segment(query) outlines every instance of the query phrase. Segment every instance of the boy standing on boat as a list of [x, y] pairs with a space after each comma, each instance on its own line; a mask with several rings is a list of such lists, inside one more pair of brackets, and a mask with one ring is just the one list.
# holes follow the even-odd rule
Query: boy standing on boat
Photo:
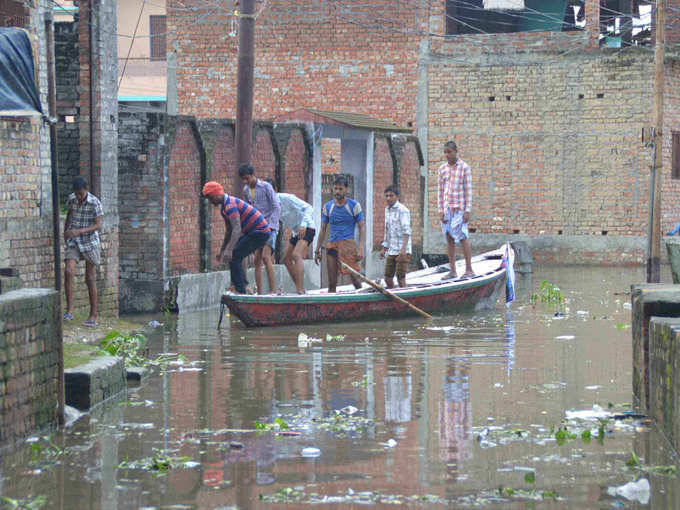
[[457, 277], [455, 265], [455, 243], [460, 242], [465, 258], [465, 272], [462, 278], [469, 278], [474, 276], [471, 261], [471, 249], [469, 241], [468, 225], [472, 203], [472, 194], [471, 171], [470, 166], [458, 157], [456, 144], [452, 140], [445, 143], [444, 152], [447, 161], [441, 165], [438, 171], [438, 210], [440, 217], [442, 231], [446, 238], [448, 255], [450, 266], [450, 272], [441, 279], [445, 280]]
[[263, 215], [271, 230], [271, 234], [264, 247], [256, 250], [254, 264], [256, 285], [258, 294], [263, 294], [264, 289], [262, 279], [262, 267], [264, 263], [269, 283], [270, 292], [276, 292], [273, 258], [274, 253], [280, 214], [280, 206], [273, 188], [269, 183], [259, 179], [254, 174], [254, 169], [251, 164], [240, 164], [238, 171], [243, 184], [243, 197], [245, 201], [253, 206]]
[[384, 272], [386, 285], [390, 289], [395, 288], [393, 279], [396, 274], [399, 287], [406, 287], [406, 274], [411, 255], [411, 235], [410, 212], [408, 208], [399, 201], [399, 190], [395, 185], [390, 185], [385, 190], [385, 198], [387, 205], [385, 212], [385, 223], [384, 238], [379, 256], [386, 259]]
[[244, 258], [265, 245], [270, 237], [271, 231], [264, 217], [256, 208], [241, 200], [225, 193], [223, 188], [218, 182], [210, 181], [204, 185], [202, 193], [214, 206], [218, 207], [225, 222], [225, 237], [217, 257], [218, 262], [229, 262], [231, 281], [237, 293], [245, 294], [247, 281], [242, 262]]
[[[336, 292], [337, 282], [339, 273], [348, 274], [341, 266], [340, 261], [360, 272], [360, 262], [364, 257], [365, 230], [364, 223], [364, 214], [359, 203], [352, 199], [347, 197], [348, 187], [348, 182], [346, 177], [339, 175], [335, 179], [333, 189], [335, 198], [324, 205], [322, 209], [321, 218], [322, 223], [315, 253], [315, 263], [320, 263], [322, 244], [325, 238], [326, 230], [330, 228], [329, 241], [326, 246], [328, 278], [329, 280], [328, 293]], [[349, 273], [352, 283], [356, 289], [361, 288], [361, 280], [356, 276]], [[360, 233], [360, 238], [358, 252], [354, 234], [357, 225]]]

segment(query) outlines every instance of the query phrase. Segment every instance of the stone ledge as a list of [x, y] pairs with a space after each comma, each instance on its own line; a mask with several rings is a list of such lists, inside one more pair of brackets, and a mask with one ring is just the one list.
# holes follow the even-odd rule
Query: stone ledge
[[123, 360], [119, 358], [110, 356], [105, 356], [94, 359], [83, 365], [64, 371], [65, 381], [66, 404], [81, 410], [86, 410], [91, 408], [126, 389], [126, 372]]
[[128, 384], [136, 386], [146, 379], [151, 375], [151, 371], [143, 367], [130, 367], [126, 369], [126, 379]]

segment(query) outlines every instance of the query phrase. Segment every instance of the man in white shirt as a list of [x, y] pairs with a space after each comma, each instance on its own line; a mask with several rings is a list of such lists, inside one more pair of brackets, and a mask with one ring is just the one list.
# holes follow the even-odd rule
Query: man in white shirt
[[283, 261], [295, 285], [298, 294], [304, 294], [304, 269], [303, 260], [315, 236], [315, 231], [313, 217], [313, 207], [296, 196], [288, 193], [276, 193], [281, 213], [279, 219], [284, 228], [292, 229], [292, 235], [284, 251]]
[[411, 242], [410, 210], [399, 201], [399, 190], [395, 185], [390, 185], [385, 190], [385, 198], [387, 205], [385, 212], [385, 232], [379, 257], [384, 259], [387, 254], [385, 265], [385, 281], [388, 288], [394, 288], [394, 276], [396, 272], [399, 287], [406, 287], [406, 274], [412, 251]]

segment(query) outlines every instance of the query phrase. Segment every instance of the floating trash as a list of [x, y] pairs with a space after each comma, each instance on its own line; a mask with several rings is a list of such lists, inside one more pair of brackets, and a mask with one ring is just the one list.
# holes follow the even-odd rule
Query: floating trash
[[152, 328], [156, 328], [162, 326], [163, 326], [163, 324], [156, 320], [153, 320], [148, 323], [148, 326]]
[[594, 405], [592, 409], [584, 410], [567, 410], [565, 413], [567, 419], [572, 420], [594, 420], [610, 418], [613, 414], [610, 412], [605, 410], [598, 405]]
[[388, 448], [392, 448], [396, 446], [397, 445], [397, 441], [391, 438], [383, 444]]
[[613, 497], [622, 497], [630, 501], [635, 501], [644, 505], [648, 504], [650, 497], [650, 486], [649, 482], [646, 478], [642, 478], [636, 482], [632, 482], [616, 487], [608, 487], [607, 494]]
[[298, 347], [302, 348], [306, 348], [313, 344], [314, 343], [320, 343], [323, 341], [319, 338], [310, 337], [304, 333], [299, 333], [298, 338]]
[[321, 452], [322, 451], [318, 448], [314, 447], [306, 447], [301, 451], [301, 455], [304, 457], [312, 458], [320, 456]]
[[561, 335], [556, 337], [555, 338], [555, 339], [560, 340], [571, 340], [575, 339], [575, 335]]

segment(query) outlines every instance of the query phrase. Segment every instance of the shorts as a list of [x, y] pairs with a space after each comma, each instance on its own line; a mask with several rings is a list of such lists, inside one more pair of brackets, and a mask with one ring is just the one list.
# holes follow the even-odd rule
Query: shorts
[[[303, 240], [307, 242], [310, 246], [311, 245], [315, 235], [315, 229], [313, 228], [308, 228], [310, 227], [306, 228], [305, 233], [303, 237]], [[290, 244], [294, 246], [296, 246], [298, 239], [297, 235], [293, 235], [290, 239]]]
[[385, 261], [385, 265], [384, 276], [387, 278], [391, 278], [395, 276], [395, 272], [398, 278], [402, 278], [406, 276], [411, 255], [407, 253], [405, 259], [402, 261], [398, 261], [398, 255], [387, 255]]
[[[356, 243], [355, 239], [350, 239], [342, 240], [327, 243], [326, 249], [327, 256], [332, 257], [337, 257], [343, 262], [358, 272], [360, 272], [361, 268], [359, 263]], [[344, 274], [349, 274], [349, 271], [346, 270], [338, 263], [338, 272]]]
[[101, 265], [101, 253], [99, 248], [94, 249], [81, 252], [77, 247], [73, 246], [67, 246], [64, 255], [64, 261], [69, 259], [79, 261], [84, 260], [93, 264], [97, 266]]
[[463, 222], [463, 218], [464, 212], [460, 210], [455, 210], [455, 211], [446, 213], [445, 216], [447, 223], [442, 223], [441, 226], [442, 231], [445, 237], [445, 239], [448, 234], [454, 241], [459, 242], [469, 238], [468, 224]]
[[270, 247], [272, 250], [272, 252], [275, 252], [276, 248], [276, 241], [278, 232], [277, 231], [272, 229], [268, 238], [265, 244], [265, 245]]

